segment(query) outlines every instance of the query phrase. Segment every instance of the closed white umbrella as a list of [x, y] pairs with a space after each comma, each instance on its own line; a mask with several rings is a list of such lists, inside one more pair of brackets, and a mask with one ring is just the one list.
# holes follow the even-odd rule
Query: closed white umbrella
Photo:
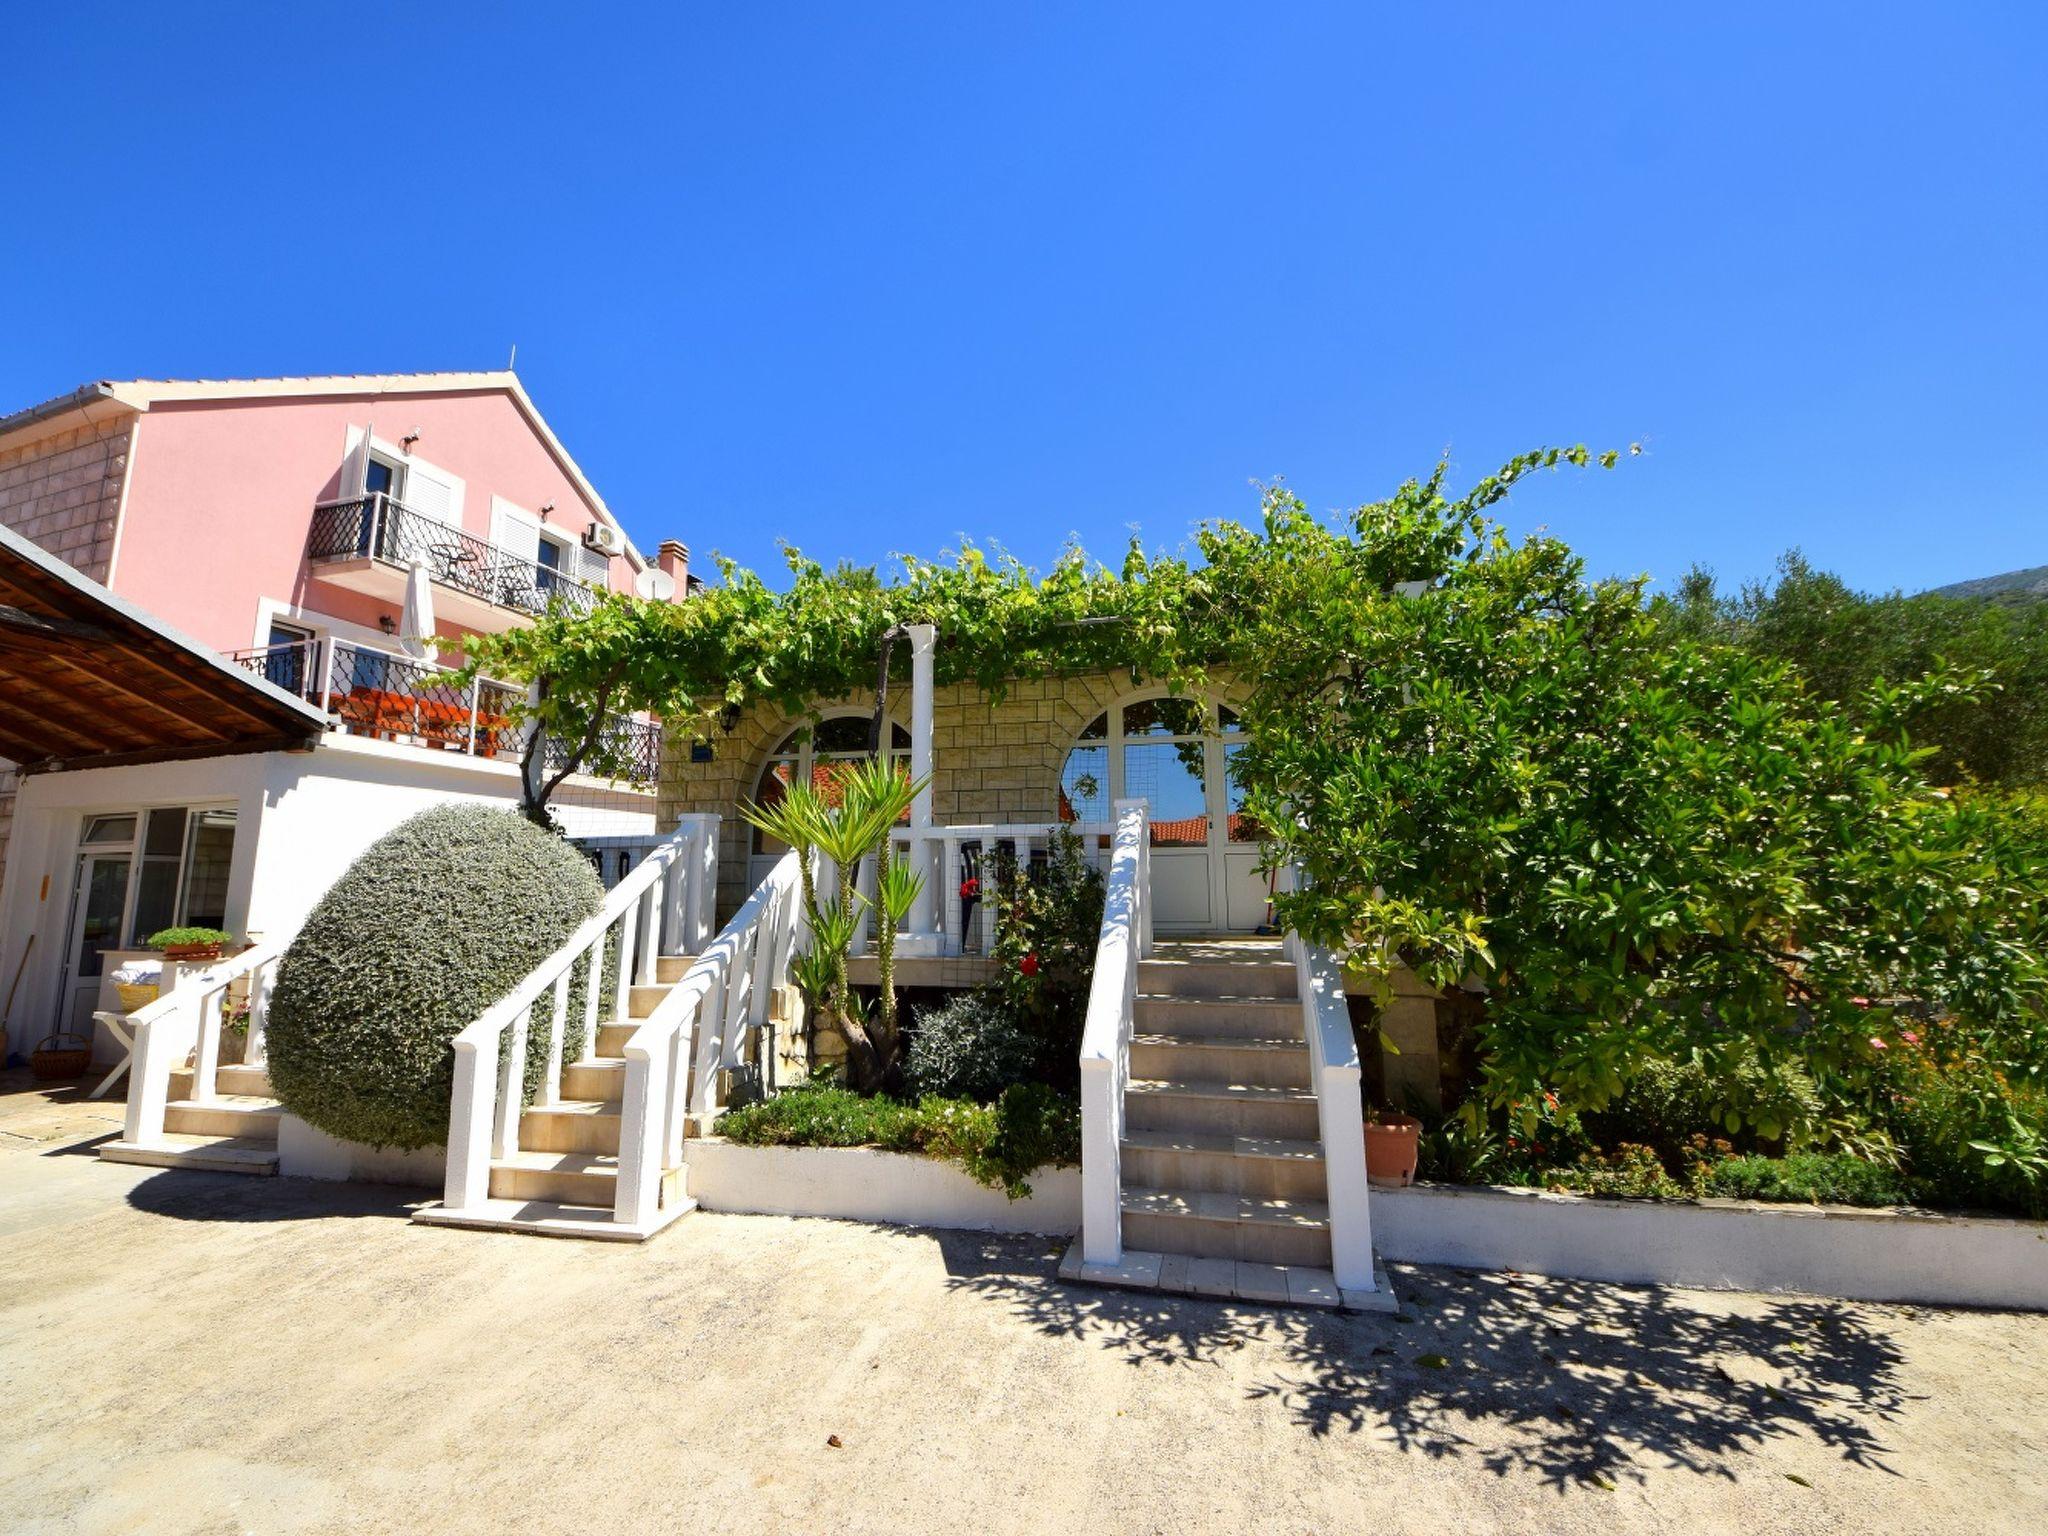
[[414, 561], [408, 569], [405, 600], [400, 625], [400, 643], [407, 655], [432, 663], [438, 659], [438, 650], [433, 641], [435, 626], [431, 580], [424, 562]]

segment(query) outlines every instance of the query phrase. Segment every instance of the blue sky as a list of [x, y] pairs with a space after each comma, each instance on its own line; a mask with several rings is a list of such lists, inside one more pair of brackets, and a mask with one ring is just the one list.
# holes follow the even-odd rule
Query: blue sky
[[827, 560], [943, 550], [965, 533], [1043, 564], [1071, 532], [1112, 557], [1135, 525], [1150, 546], [1178, 547], [1198, 519], [1255, 513], [1253, 481], [1282, 476], [1319, 510], [1373, 499], [1447, 450], [1463, 479], [1542, 442], [1646, 447], [1616, 475], [1560, 477], [1517, 495], [1508, 521], [1565, 535], [1600, 573], [1762, 575], [1789, 544], [1864, 587], [1923, 586], [2048, 561], [2048, 90], [2048, 5], [1615, 6], [531, 7], [527, 6], [24, 7], [9, 17], [0, 78], [0, 141], [20, 169], [0, 236], [0, 409], [32, 403], [91, 379], [500, 367], [513, 343], [528, 388], [635, 535], [773, 566], [782, 537]]

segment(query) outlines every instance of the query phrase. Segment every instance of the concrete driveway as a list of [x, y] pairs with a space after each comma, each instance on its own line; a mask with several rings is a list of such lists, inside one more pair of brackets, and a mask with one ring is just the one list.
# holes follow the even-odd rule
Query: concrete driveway
[[1417, 1269], [1397, 1270], [1399, 1318], [1279, 1312], [1062, 1287], [1055, 1243], [699, 1212], [639, 1249], [413, 1227], [406, 1192], [103, 1166], [89, 1155], [107, 1115], [18, 1090], [0, 1099], [0, 1524], [5, 1532], [947, 1532], [1726, 1532], [2037, 1532], [2048, 1528], [2048, 1318], [1607, 1286]]

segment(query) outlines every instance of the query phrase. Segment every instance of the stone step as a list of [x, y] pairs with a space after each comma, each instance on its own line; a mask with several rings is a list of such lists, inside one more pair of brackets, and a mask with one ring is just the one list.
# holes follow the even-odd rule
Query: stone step
[[163, 1126], [168, 1134], [276, 1143], [281, 1107], [275, 1099], [224, 1095], [208, 1103], [181, 1101], [167, 1104]]
[[1225, 1193], [1126, 1187], [1121, 1196], [1124, 1244], [1146, 1251], [1267, 1264], [1330, 1266], [1329, 1208], [1323, 1201], [1254, 1198]]
[[1292, 999], [1298, 997], [1296, 973], [1292, 963], [1253, 960], [1239, 961], [1153, 957], [1140, 962], [1137, 981], [1139, 992], [1152, 996], [1199, 998]]
[[413, 1221], [425, 1225], [514, 1232], [543, 1236], [622, 1242], [644, 1241], [696, 1208], [696, 1202], [680, 1192], [680, 1183], [672, 1175], [665, 1181], [664, 1200], [651, 1220], [642, 1227], [616, 1221], [611, 1207], [555, 1201], [489, 1198], [472, 1209], [452, 1210], [436, 1203], [413, 1212]]
[[698, 957], [693, 955], [661, 955], [656, 960], [656, 980], [666, 986], [671, 986], [682, 980]]
[[99, 1146], [98, 1155], [104, 1161], [155, 1167], [231, 1173], [255, 1176], [271, 1176], [277, 1173], [279, 1157], [274, 1134], [269, 1140], [166, 1134], [161, 1145], [141, 1146], [120, 1140]]
[[625, 1063], [622, 1058], [600, 1056], [592, 1061], [567, 1063], [562, 1069], [561, 1096], [567, 1100], [616, 1103], [624, 1097]]
[[1259, 1198], [1326, 1200], [1327, 1196], [1326, 1169], [1318, 1141], [1177, 1131], [1129, 1130], [1121, 1142], [1121, 1177], [1126, 1186], [1224, 1193]]
[[1282, 1041], [1159, 1033], [1135, 1033], [1130, 1046], [1130, 1072], [1133, 1078], [1188, 1083], [1212, 1083], [1298, 1087], [1310, 1087], [1310, 1061], [1304, 1040]]
[[1321, 1135], [1315, 1093], [1303, 1088], [1232, 1084], [1191, 1084], [1136, 1079], [1127, 1085], [1125, 1098], [1126, 1124], [1131, 1129], [1205, 1132], [1226, 1135], [1315, 1140]]
[[659, 1004], [672, 989], [671, 985], [658, 983], [649, 985], [633, 985], [629, 990], [629, 1019], [642, 1020], [651, 1016]]
[[1148, 995], [1137, 997], [1134, 1018], [1136, 1028], [1187, 1035], [1198, 1034], [1224, 1038], [1287, 1039], [1305, 1042], [1302, 1008], [1299, 999], [1211, 999]]
[[577, 1152], [542, 1152], [521, 1150], [510, 1157], [492, 1161], [489, 1188], [490, 1197], [523, 1201], [541, 1200], [610, 1209], [616, 1197], [618, 1166], [616, 1154]]
[[1126, 1245], [1120, 1264], [1096, 1266], [1085, 1264], [1080, 1240], [1074, 1241], [1058, 1268], [1061, 1280], [1156, 1292], [1292, 1306], [1382, 1312], [1398, 1312], [1398, 1302], [1382, 1270], [1375, 1267], [1375, 1291], [1340, 1291], [1335, 1275], [1326, 1266], [1276, 1265], [1145, 1251]]
[[635, 1023], [620, 1024], [612, 1023], [600, 1023], [597, 1032], [596, 1054], [602, 1058], [623, 1059], [624, 1046], [638, 1027]]
[[[216, 1093], [268, 1098], [274, 1096], [265, 1067], [239, 1064], [223, 1064], [216, 1067]], [[174, 1070], [170, 1075], [169, 1097], [174, 1101], [191, 1097], [195, 1071], [190, 1067]]]
[[599, 1102], [566, 1102], [556, 1106], [528, 1106], [521, 1114], [519, 1144], [521, 1150], [551, 1153], [576, 1152], [618, 1154], [621, 1125], [620, 1104]]

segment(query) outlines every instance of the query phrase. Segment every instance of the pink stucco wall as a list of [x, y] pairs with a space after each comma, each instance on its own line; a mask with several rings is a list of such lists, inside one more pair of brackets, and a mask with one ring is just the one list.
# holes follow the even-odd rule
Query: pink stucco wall
[[[416, 431], [415, 454], [464, 481], [463, 526], [478, 537], [490, 537], [493, 494], [532, 512], [552, 501], [548, 527], [578, 538], [597, 516], [508, 395], [485, 392], [157, 403], [141, 417], [112, 582], [114, 590], [206, 644], [228, 651], [258, 643], [255, 627], [260, 598], [288, 601], [314, 612], [372, 627], [391, 604], [320, 582], [304, 558], [313, 506], [336, 495], [349, 427], [373, 427], [377, 438], [394, 444]], [[613, 588], [630, 591], [633, 572], [623, 556], [610, 561]]]

